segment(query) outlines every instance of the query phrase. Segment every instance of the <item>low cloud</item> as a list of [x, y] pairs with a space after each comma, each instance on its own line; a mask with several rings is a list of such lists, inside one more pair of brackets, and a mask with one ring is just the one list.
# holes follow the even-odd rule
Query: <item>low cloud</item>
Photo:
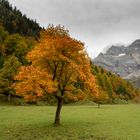
[[140, 0], [119, 0], [115, 1], [111, 0], [58, 0], [35, 0], [31, 1], [27, 0], [9, 0], [13, 5], [20, 9], [20, 10], [31, 18], [35, 19], [39, 22], [41, 26], [47, 27], [49, 23], [50, 24], [61, 24], [70, 30], [71, 35], [76, 38], [81, 40], [86, 43], [87, 49], [91, 57], [95, 57], [98, 53], [102, 51], [104, 47], [108, 46], [109, 44], [118, 43], [129, 43], [134, 40], [140, 37], [140, 32], [139, 28], [140, 22]]

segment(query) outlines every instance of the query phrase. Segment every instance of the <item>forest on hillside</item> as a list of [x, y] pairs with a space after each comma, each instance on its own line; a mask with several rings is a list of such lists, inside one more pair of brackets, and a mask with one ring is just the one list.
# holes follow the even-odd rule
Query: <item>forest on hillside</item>
[[20, 35], [27, 36], [31, 36], [37, 38], [39, 37], [39, 34], [42, 28], [41, 28], [37, 22], [31, 19], [27, 18], [27, 16], [26, 15], [21, 13], [16, 7], [13, 8], [11, 4], [7, 1], [9, 0], [0, 0], [0, 23], [2, 23], [4, 27], [10, 34], [15, 33], [19, 33]]

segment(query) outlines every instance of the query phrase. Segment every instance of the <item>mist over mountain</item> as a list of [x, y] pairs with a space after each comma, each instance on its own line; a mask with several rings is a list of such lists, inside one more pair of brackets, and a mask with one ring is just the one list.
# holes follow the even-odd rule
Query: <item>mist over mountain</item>
[[137, 87], [139, 87], [140, 85], [140, 39], [137, 39], [129, 45], [128, 46], [120, 45], [122, 46], [112, 45], [105, 53], [101, 53], [94, 59], [94, 63], [100, 66], [121, 76], [121, 77], [130, 81]]

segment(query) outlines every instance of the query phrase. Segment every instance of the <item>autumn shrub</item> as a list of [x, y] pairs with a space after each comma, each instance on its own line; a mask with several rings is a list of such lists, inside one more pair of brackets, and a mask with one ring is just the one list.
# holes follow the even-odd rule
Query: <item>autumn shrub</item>
[[132, 103], [140, 103], [140, 96], [136, 97], [132, 100]]

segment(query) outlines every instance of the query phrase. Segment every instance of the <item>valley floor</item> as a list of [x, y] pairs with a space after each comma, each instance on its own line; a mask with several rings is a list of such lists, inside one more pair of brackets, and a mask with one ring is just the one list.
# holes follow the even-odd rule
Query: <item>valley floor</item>
[[59, 127], [54, 127], [52, 124], [54, 120], [54, 115], [56, 107], [51, 106], [0, 106], [0, 140], [140, 140], [140, 105], [129, 104], [127, 105], [104, 105], [100, 107], [102, 108], [97, 108], [97, 106], [64, 106], [62, 109], [62, 125]]

